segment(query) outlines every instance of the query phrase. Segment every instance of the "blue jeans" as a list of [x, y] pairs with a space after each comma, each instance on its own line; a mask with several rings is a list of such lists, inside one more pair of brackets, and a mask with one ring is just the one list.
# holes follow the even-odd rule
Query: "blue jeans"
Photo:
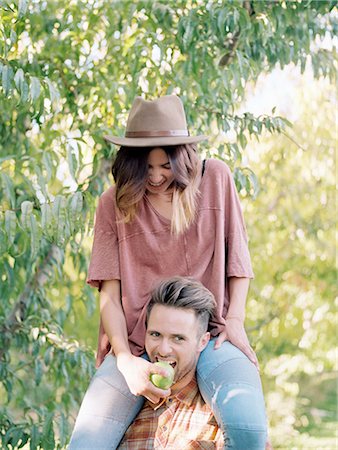
[[[264, 402], [260, 379], [257, 369], [241, 351], [228, 342], [224, 342], [219, 350], [213, 350], [214, 339], [201, 354], [197, 366], [197, 378], [200, 391], [204, 399], [212, 409], [219, 424], [225, 433], [225, 448], [237, 450], [264, 450], [267, 436], [265, 411]], [[144, 401], [143, 397], [131, 394], [122, 374], [118, 371], [115, 356], [109, 355], [105, 359], [94, 376], [86, 393], [79, 412], [68, 449], [73, 450], [111, 450], [117, 448], [127, 429], [142, 408]]]

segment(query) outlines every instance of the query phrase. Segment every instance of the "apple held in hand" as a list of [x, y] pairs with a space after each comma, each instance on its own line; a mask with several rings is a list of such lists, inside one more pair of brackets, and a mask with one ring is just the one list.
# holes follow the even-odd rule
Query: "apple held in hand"
[[168, 375], [166, 377], [159, 374], [151, 374], [150, 377], [151, 382], [157, 387], [165, 390], [171, 387], [173, 383], [175, 374], [174, 368], [168, 363], [164, 361], [157, 361], [159, 362], [155, 362], [155, 364], [163, 368], [167, 371]]

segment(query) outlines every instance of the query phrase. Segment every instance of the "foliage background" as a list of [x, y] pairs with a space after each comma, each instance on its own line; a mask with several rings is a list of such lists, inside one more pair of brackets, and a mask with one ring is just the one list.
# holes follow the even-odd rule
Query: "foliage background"
[[[335, 448], [337, 354], [336, 350], [335, 187], [336, 93], [335, 89], [337, 17], [336, 1], [136, 1], [70, 0], [9, 2], [0, 0], [0, 251], [1, 296], [0, 311], [0, 432], [2, 448], [65, 448], [80, 401], [92, 374], [97, 333], [98, 311], [96, 294], [85, 283], [97, 197], [112, 181], [108, 173], [115, 148], [105, 145], [102, 136], [108, 132], [122, 135], [128, 109], [135, 95], [156, 96], [174, 92], [182, 96], [193, 131], [213, 135], [207, 147], [200, 148], [202, 155], [224, 159], [231, 167], [243, 201], [256, 276], [248, 300], [247, 329], [259, 355], [269, 417], [271, 439], [275, 448]], [[272, 78], [278, 81], [269, 89]]]

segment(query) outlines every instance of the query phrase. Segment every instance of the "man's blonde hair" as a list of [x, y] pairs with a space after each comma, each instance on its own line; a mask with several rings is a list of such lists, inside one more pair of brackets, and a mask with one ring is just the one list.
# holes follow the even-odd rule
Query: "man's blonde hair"
[[199, 323], [199, 330], [200, 336], [208, 330], [208, 323], [214, 312], [216, 305], [215, 299], [212, 293], [198, 281], [188, 277], [182, 277], [176, 276], [161, 282], [152, 292], [150, 301], [147, 308], [147, 321], [154, 305], [161, 305], [174, 308], [188, 309], [193, 310]]

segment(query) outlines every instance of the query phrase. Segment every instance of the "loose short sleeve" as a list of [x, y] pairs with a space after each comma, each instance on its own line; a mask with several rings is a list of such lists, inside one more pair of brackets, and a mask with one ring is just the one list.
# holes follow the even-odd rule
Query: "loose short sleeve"
[[94, 232], [94, 239], [88, 273], [87, 283], [94, 287], [100, 288], [101, 282], [105, 280], [120, 279], [120, 268], [118, 242], [116, 231], [115, 198], [114, 189], [110, 187], [100, 198], [96, 212]]
[[229, 168], [227, 167], [226, 173], [225, 206], [225, 240], [227, 256], [226, 269], [226, 273], [227, 277], [237, 277], [254, 278], [248, 246], [248, 240], [243, 215], [236, 187]]

